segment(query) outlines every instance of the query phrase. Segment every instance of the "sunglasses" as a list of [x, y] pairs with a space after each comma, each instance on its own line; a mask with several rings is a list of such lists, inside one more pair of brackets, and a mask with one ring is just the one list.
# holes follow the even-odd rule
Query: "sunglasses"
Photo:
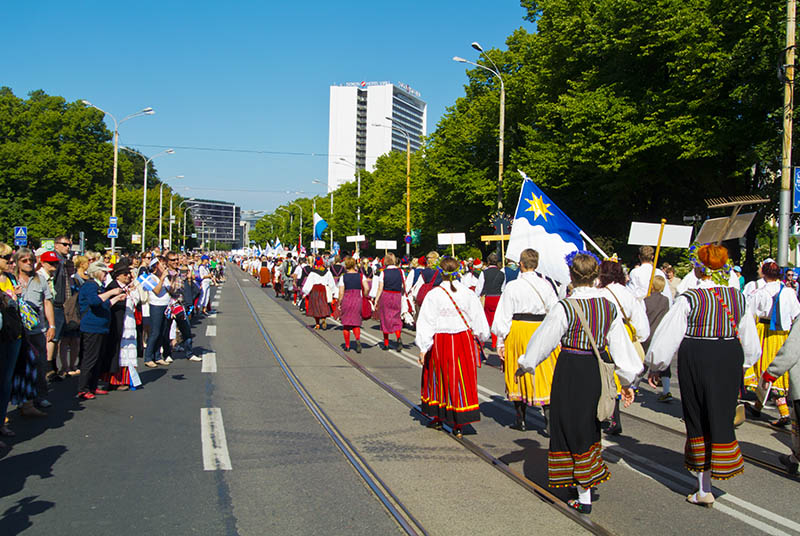
[[73, 243], [61, 242], [56, 243], [63, 246], [71, 247]]
[[10, 261], [13, 257], [13, 253], [11, 254], [0, 256], [0, 258], [1, 258], [7, 261]]
[[32, 263], [34, 259], [30, 258], [23, 258], [18, 260], [19, 263]]

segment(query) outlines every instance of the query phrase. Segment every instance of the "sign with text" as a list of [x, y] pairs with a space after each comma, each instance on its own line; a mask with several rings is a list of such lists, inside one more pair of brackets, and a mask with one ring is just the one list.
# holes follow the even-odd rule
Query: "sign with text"
[[465, 233], [437, 233], [437, 240], [439, 245], [445, 245], [466, 244], [466, 240]]
[[366, 239], [365, 235], [352, 235], [346, 237], [346, 241], [349, 242], [362, 242], [366, 240]]
[[[633, 245], [645, 245], [656, 246], [658, 242], [661, 224], [638, 222], [632, 222], [628, 240], [628, 244]], [[688, 248], [690, 244], [693, 230], [693, 226], [665, 225], [661, 239], [660, 247], [669, 247]]]
[[325, 241], [319, 240], [313, 240], [315, 241], [311, 241], [310, 246], [312, 248], [320, 249], [324, 249], [325, 247]]
[[377, 240], [375, 245], [376, 249], [392, 250], [397, 249], [397, 240]]

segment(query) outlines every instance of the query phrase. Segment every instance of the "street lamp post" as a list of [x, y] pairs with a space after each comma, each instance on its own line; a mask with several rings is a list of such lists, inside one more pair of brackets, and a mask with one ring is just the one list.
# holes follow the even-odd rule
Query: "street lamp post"
[[[158, 246], [160, 250], [163, 248], [163, 235], [162, 231], [163, 215], [163, 187], [166, 181], [162, 181], [160, 185], [159, 192], [159, 233]], [[165, 180], [177, 179], [176, 180], [184, 179], [184, 175], [176, 175]], [[170, 205], [170, 217], [172, 213], [172, 208]], [[171, 199], [170, 202], [171, 205]], [[170, 245], [171, 248], [171, 242]]]
[[[393, 124], [390, 125], [374, 124], [374, 126], [379, 126], [393, 129], [403, 134], [406, 139], [407, 166], [406, 167], [406, 225], [406, 236], [410, 237], [410, 156], [411, 150], [409, 133], [403, 128]], [[406, 240], [406, 256], [410, 258], [410, 242]], [[385, 117], [388, 121], [393, 122], [392, 117]]]
[[494, 68], [494, 69], [467, 60], [457, 56], [452, 60], [462, 63], [466, 63], [485, 70], [491, 73], [499, 79], [501, 88], [500, 93], [499, 141], [498, 176], [497, 208], [499, 213], [503, 208], [503, 180], [504, 158], [504, 135], [505, 113], [505, 93], [504, 82], [499, 69], [488, 54], [486, 54], [479, 43], [473, 42], [471, 46], [485, 56]]
[[277, 207], [276, 211], [278, 210], [282, 210], [286, 211], [289, 215], [289, 230], [291, 230], [291, 227], [293, 223], [293, 213], [288, 208], [284, 207]]
[[[361, 213], [360, 200], [361, 186], [360, 173], [360, 169], [354, 164], [350, 162], [344, 157], [340, 157], [338, 163], [344, 163], [354, 168], [356, 173], [357, 183], [357, 226], [356, 235], [360, 235], [360, 219]], [[359, 257], [359, 242], [357, 239], [356, 244], [356, 256]]]
[[290, 204], [294, 204], [300, 208], [300, 221], [299, 234], [298, 253], [299, 255], [299, 251], [301, 247], [302, 249], [302, 231], [303, 223], [302, 225], [303, 217], [303, 211], [302, 206], [295, 202], [290, 202]]
[[[111, 117], [114, 122], [114, 154], [113, 167], [112, 190], [112, 203], [111, 216], [116, 218], [116, 202], [117, 184], [118, 162], [119, 138], [119, 126], [127, 120], [143, 115], [152, 115], [156, 112], [150, 107], [145, 108], [133, 114], [129, 115], [118, 121], [113, 115], [85, 100], [80, 101], [86, 106], [94, 108]], [[114, 256], [116, 238], [111, 238], [111, 255]]]
[[155, 158], [163, 154], [173, 154], [176, 152], [172, 149], [168, 149], [160, 152], [149, 158], [137, 151], [123, 146], [121, 149], [141, 157], [144, 161], [143, 199], [142, 208], [142, 223], [141, 246], [141, 253], [145, 251], [146, 212], [147, 206], [148, 171], [149, 163]]
[[[182, 239], [183, 238], [182, 244], [185, 249], [186, 241], [186, 213], [191, 207], [187, 206], [183, 213]], [[179, 210], [184, 203], [194, 201], [194, 198], [187, 198], [180, 202], [178, 206]]]

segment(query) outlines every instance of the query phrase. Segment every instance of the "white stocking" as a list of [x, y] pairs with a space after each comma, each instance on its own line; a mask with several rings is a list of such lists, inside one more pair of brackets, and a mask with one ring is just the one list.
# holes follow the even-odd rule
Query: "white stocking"
[[581, 504], [590, 505], [592, 504], [591, 495], [591, 488], [584, 488], [581, 486], [577, 486], [578, 496], [578, 500]]
[[697, 472], [698, 484], [698, 497], [701, 497], [708, 493], [711, 493], [710, 470], [706, 470], [708, 471]]

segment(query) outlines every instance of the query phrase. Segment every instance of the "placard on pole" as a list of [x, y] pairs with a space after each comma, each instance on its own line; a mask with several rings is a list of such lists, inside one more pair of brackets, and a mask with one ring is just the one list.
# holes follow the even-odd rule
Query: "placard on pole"
[[451, 256], [455, 257], [454, 250], [454, 245], [459, 244], [466, 244], [466, 238], [465, 233], [461, 232], [462, 233], [437, 233], [437, 241], [439, 245], [451, 245]]

